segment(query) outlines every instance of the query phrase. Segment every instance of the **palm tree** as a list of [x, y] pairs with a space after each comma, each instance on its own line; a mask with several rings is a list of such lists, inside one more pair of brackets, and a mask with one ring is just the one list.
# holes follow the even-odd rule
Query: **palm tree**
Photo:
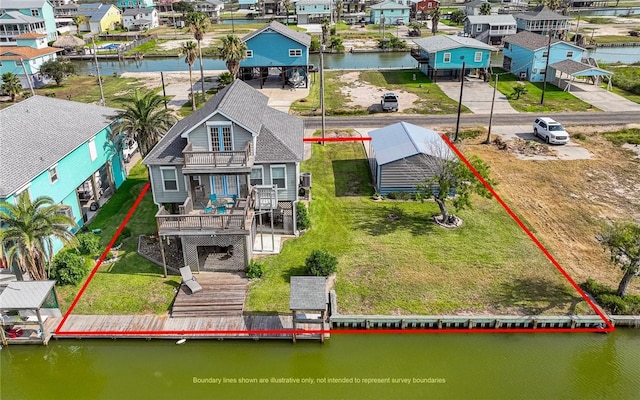
[[240, 62], [246, 58], [246, 52], [247, 48], [245, 43], [238, 37], [234, 35], [227, 35], [221, 39], [222, 45], [218, 52], [218, 58], [226, 60], [226, 65], [229, 71], [233, 76], [236, 80], [240, 66]]
[[72, 19], [74, 24], [76, 25], [77, 33], [78, 37], [80, 34], [80, 26], [86, 23], [86, 18], [85, 16], [80, 14], [75, 14]]
[[480, 15], [491, 15], [492, 8], [490, 3], [483, 3], [480, 8]]
[[199, 12], [191, 12], [185, 17], [185, 21], [187, 25], [190, 30], [194, 35], [194, 37], [197, 42], [197, 46], [200, 62], [201, 83], [202, 95], [204, 101], [205, 99], [204, 79], [203, 66], [202, 52], [201, 45], [201, 41], [205, 34], [210, 23], [210, 21], [206, 14]]
[[162, 107], [163, 97], [152, 91], [141, 93], [136, 89], [132, 96], [127, 99], [123, 110], [116, 114], [114, 118], [116, 122], [114, 129], [115, 134], [123, 134], [137, 141], [142, 157], [148, 154], [158, 141], [177, 120], [175, 116], [168, 110]]
[[198, 46], [192, 41], [188, 41], [182, 45], [182, 51], [186, 54], [185, 61], [189, 67], [189, 77], [191, 92], [192, 106], [192, 110], [195, 111], [196, 109], [195, 97], [193, 89], [192, 76], [192, 67], [194, 63], [197, 56], [196, 51]]
[[432, 27], [432, 34], [436, 34], [437, 33], [437, 29], [440, 17], [441, 17], [441, 11], [439, 7], [438, 5], [431, 13]]
[[21, 93], [22, 93], [23, 89], [22, 85], [17, 75], [10, 72], [2, 74], [2, 87], [3, 91], [11, 96], [11, 101], [15, 103], [16, 96]]
[[335, 4], [336, 22], [340, 22], [342, 18], [344, 7], [343, 1], [341, 0], [337, 0]]
[[33, 280], [46, 280], [48, 275], [45, 266], [53, 258], [53, 241], [58, 238], [62, 243], [75, 245], [76, 240], [70, 229], [77, 227], [76, 223], [63, 212], [64, 206], [60, 204], [55, 204], [52, 198], [45, 196], [38, 197], [32, 202], [29, 197], [29, 193], [25, 191], [16, 198], [16, 204], [5, 200], [0, 201], [0, 218], [3, 222], [3, 228], [0, 232], [0, 249], [6, 252], [9, 262], [15, 261], [20, 269], [17, 274], [22, 277], [22, 271], [27, 272]]

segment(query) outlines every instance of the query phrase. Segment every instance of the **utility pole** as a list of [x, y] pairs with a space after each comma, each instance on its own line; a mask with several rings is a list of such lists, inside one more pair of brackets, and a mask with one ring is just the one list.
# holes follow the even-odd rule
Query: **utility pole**
[[161, 75], [162, 88], [163, 92], [163, 97], [165, 111], [169, 107], [167, 106], [166, 93], [164, 77], [162, 70], [160, 73]]
[[550, 29], [549, 34], [549, 36], [547, 48], [546, 52], [547, 54], [545, 66], [545, 71], [543, 79], [543, 87], [541, 96], [540, 105], [543, 105], [546, 88], [547, 80], [548, 69], [550, 56], [550, 49], [552, 36], [552, 32]]
[[497, 89], [499, 76], [497, 72], [495, 75], [494, 88], [492, 97], [492, 101], [490, 111], [490, 116], [488, 128], [488, 132], [487, 137], [485, 141], [485, 144], [490, 144], [491, 142], [491, 136], [492, 120], [494, 107], [496, 91]]
[[461, 56], [462, 63], [462, 67], [460, 81], [461, 79], [460, 95], [458, 107], [456, 126], [454, 138], [454, 142], [458, 141], [459, 128], [462, 102], [463, 95], [464, 79], [464, 75], [466, 67], [465, 61], [464, 60], [464, 56]]
[[26, 67], [22, 58], [20, 58], [20, 60], [26, 79], [29, 86], [30, 91], [32, 96], [35, 96], [35, 93], [31, 79], [31, 77], [27, 72]]
[[97, 53], [94, 36], [92, 36], [92, 43], [94, 55], [94, 60], [96, 65], [96, 69], [98, 80], [100, 92], [101, 99], [100, 100], [100, 105], [104, 106], [105, 102], [103, 88], [100, 72], [97, 55]]
[[320, 46], [320, 56], [319, 60], [320, 60], [319, 66], [320, 72], [320, 96], [321, 118], [321, 125], [322, 145], [324, 145], [325, 133], [325, 115], [324, 92], [324, 73], [323, 71], [324, 67], [323, 58], [323, 52], [325, 46], [323, 42]]

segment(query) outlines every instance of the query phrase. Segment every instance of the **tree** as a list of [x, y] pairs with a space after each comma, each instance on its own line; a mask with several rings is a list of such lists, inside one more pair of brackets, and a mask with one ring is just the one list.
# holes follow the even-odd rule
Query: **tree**
[[283, 3], [283, 8], [285, 9], [286, 15], [286, 19], [285, 21], [287, 26], [288, 26], [289, 18], [289, 9], [291, 5], [291, 0], [284, 0]]
[[210, 24], [209, 18], [206, 14], [199, 12], [189, 12], [185, 18], [185, 21], [189, 29], [194, 35], [194, 37], [197, 42], [197, 46], [199, 57], [200, 63], [201, 83], [202, 95], [204, 101], [206, 98], [205, 96], [204, 81], [203, 64], [201, 42]]
[[15, 261], [20, 269], [19, 273], [20, 277], [23, 271], [28, 273], [33, 280], [47, 280], [47, 273], [45, 266], [53, 259], [54, 245], [54, 238], [65, 244], [75, 245], [75, 238], [70, 229], [77, 227], [76, 223], [70, 218], [64, 214], [64, 205], [56, 204], [50, 197], [42, 196], [37, 198], [32, 202], [27, 191], [23, 191], [16, 199], [15, 203], [4, 200], [0, 201], [0, 218], [3, 222], [3, 227], [0, 231], [0, 249], [5, 250], [9, 261]]
[[617, 295], [621, 297], [625, 296], [629, 284], [633, 277], [640, 276], [640, 224], [629, 221], [618, 221], [604, 230], [599, 239], [601, 243], [610, 253], [612, 262], [623, 270], [624, 274], [618, 286]]
[[461, 24], [463, 23], [466, 16], [465, 12], [459, 9], [451, 13], [450, 17], [450, 21], [455, 24]]
[[483, 3], [480, 8], [480, 15], [491, 15], [492, 9], [491, 4], [487, 2], [488, 3]]
[[42, 64], [39, 71], [41, 74], [51, 79], [55, 80], [57, 86], [61, 86], [63, 82], [67, 77], [76, 73], [76, 67], [69, 62], [65, 62], [56, 60], [51, 60]]
[[436, 34], [437, 33], [437, 29], [440, 17], [441, 17], [441, 11], [439, 7], [437, 5], [431, 13], [432, 29], [432, 34]]
[[176, 2], [172, 4], [174, 12], [186, 13], [190, 13], [195, 11], [193, 4], [189, 2], [183, 1], [179, 1], [181, 2]]
[[80, 34], [81, 25], [87, 24], [86, 23], [87, 19], [86, 16], [85, 16], [81, 14], [77, 14], [73, 16], [72, 20], [73, 22], [76, 26], [77, 32], [78, 37]]
[[16, 96], [22, 93], [23, 89], [22, 85], [17, 75], [10, 72], [5, 72], [7, 73], [2, 74], [2, 91], [10, 96], [12, 102], [15, 102]]
[[514, 98], [515, 96], [515, 100], [518, 100], [521, 96], [526, 94], [527, 90], [525, 86], [521, 84], [517, 84], [513, 86], [513, 92], [511, 93], [511, 97]]
[[142, 156], [147, 155], [159, 140], [166, 132], [177, 120], [173, 114], [162, 106], [164, 98], [152, 91], [142, 93], [136, 89], [134, 93], [127, 98], [123, 110], [116, 114], [114, 118], [116, 122], [114, 129], [114, 134], [123, 134], [137, 141]]
[[240, 61], [246, 59], [246, 52], [247, 48], [245, 43], [238, 37], [234, 35], [227, 35], [221, 39], [222, 41], [222, 46], [219, 50], [218, 55], [219, 58], [225, 60], [227, 68], [232, 75], [234, 79], [236, 79], [240, 66]]
[[342, 19], [342, 17], [344, 9], [344, 5], [342, 0], [336, 0], [335, 5], [336, 22], [340, 22]]
[[192, 77], [192, 68], [194, 63], [197, 56], [197, 45], [192, 41], [188, 41], [182, 45], [182, 51], [186, 54], [185, 61], [188, 65], [189, 71], [189, 79], [191, 91], [192, 106], [192, 110], [195, 111], [196, 109], [195, 96], [193, 88]]
[[[456, 211], [468, 208], [472, 208], [471, 197], [474, 193], [486, 198], [491, 198], [491, 194], [488, 190], [469, 168], [455, 156], [444, 142], [434, 142], [427, 145], [431, 148], [429, 152], [431, 156], [424, 158], [425, 164], [434, 175], [425, 179], [423, 184], [418, 185], [418, 194], [421, 199], [432, 197], [440, 209], [440, 222], [447, 224], [455, 221], [455, 217], [449, 214], [447, 204], [450, 200]], [[487, 183], [492, 186], [496, 184], [489, 176], [489, 166], [476, 156], [472, 156], [469, 161], [472, 166]], [[452, 193], [456, 193], [454, 197], [450, 197]]]
[[329, 38], [329, 25], [330, 23], [328, 18], [324, 18], [322, 21], [322, 26], [321, 24], [322, 32], [322, 40], [321, 45], [325, 45], [328, 42]]

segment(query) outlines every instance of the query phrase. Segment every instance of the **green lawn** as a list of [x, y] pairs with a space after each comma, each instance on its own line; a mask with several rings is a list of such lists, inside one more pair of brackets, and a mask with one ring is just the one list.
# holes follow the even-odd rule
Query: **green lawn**
[[[529, 313], [558, 314], [587, 311], [581, 299], [529, 239], [494, 200], [475, 199], [475, 209], [458, 213], [464, 220], [463, 228], [448, 230], [435, 226], [429, 218], [437, 212], [436, 204], [410, 201], [391, 201], [375, 202], [369, 199], [374, 190], [369, 183], [369, 171], [361, 144], [330, 144], [325, 146], [314, 145], [312, 158], [304, 163], [301, 170], [312, 171], [314, 182], [310, 212], [312, 228], [300, 238], [287, 241], [281, 254], [260, 259], [266, 266], [264, 276], [251, 284], [248, 309], [255, 312], [288, 311], [290, 276], [303, 274], [304, 259], [315, 249], [324, 248], [339, 258], [336, 284], [339, 312], [343, 314], [374, 314]], [[399, 221], [389, 221], [388, 214], [400, 215]]]
[[[128, 314], [167, 313], [174, 295], [174, 289], [179, 286], [179, 277], [162, 278], [162, 268], [137, 255], [136, 251], [138, 235], [156, 232], [155, 214], [158, 208], [152, 202], [151, 193], [147, 193], [127, 225], [133, 234], [125, 241], [119, 253], [119, 260], [111, 264], [103, 264], [93, 279], [75, 308], [73, 313], [82, 314]], [[146, 168], [140, 164], [136, 164], [128, 178], [88, 226], [88, 230], [101, 229], [101, 245], [106, 247], [144, 186], [148, 180]], [[75, 286], [62, 286], [57, 289], [61, 302], [61, 308], [66, 311], [86, 279]]]
[[[522, 81], [513, 74], [507, 73], [499, 76], [498, 91], [506, 95], [511, 106], [518, 111], [523, 112], [558, 112], [581, 111], [600, 111], [588, 103], [582, 101], [571, 94], [566, 92], [553, 84], [547, 83], [545, 92], [544, 105], [540, 105], [543, 86], [542, 82], [533, 83], [526, 81]], [[510, 98], [513, 91], [513, 86], [521, 84], [526, 87], [527, 93], [518, 99]], [[494, 72], [501, 73], [505, 71], [499, 68], [494, 68]], [[492, 86], [494, 79], [492, 75]]]
[[[639, 104], [640, 102], [640, 66], [636, 65], [614, 64], [607, 64], [601, 63], [600, 67], [606, 70], [613, 72], [612, 80], [613, 92]], [[603, 83], [603, 87], [606, 87], [606, 83]]]

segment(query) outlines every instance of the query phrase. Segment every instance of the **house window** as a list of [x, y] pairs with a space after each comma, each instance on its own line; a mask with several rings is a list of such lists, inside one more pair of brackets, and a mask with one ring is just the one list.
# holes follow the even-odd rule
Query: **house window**
[[41, 14], [40, 13], [38, 9], [33, 9], [29, 10], [31, 11], [31, 16], [36, 17], [37, 17]]
[[509, 42], [505, 42], [504, 47], [505, 49], [509, 49]]
[[211, 151], [233, 151], [232, 128], [230, 124], [229, 125], [215, 126], [209, 126], [210, 131], [211, 145]]
[[477, 62], [481, 62], [482, 60], [482, 52], [475, 52], [474, 61]]
[[289, 56], [292, 57], [297, 57], [302, 56], [302, 50], [300, 49], [289, 49]]
[[177, 178], [177, 173], [175, 167], [160, 167], [160, 169], [163, 185], [163, 190], [166, 192], [174, 192], [178, 191]]
[[53, 166], [50, 170], [49, 168], [49, 173], [50, 181], [52, 184], [57, 182], [58, 180], [57, 166]]
[[568, 58], [572, 58], [573, 56], [573, 51], [567, 51], [566, 57]]
[[260, 167], [256, 167], [251, 170], [250, 179], [250, 183], [252, 186], [261, 185], [263, 184], [263, 168], [261, 165]]
[[443, 56], [443, 62], [446, 63], [450, 63], [451, 57], [451, 53], [444, 53]]
[[542, 58], [547, 58], [548, 56], [548, 52], [546, 51], [544, 51], [542, 55]]
[[246, 50], [246, 58], [252, 58], [253, 56], [253, 50]]
[[97, 151], [94, 139], [91, 139], [88, 144], [89, 145], [89, 149], [90, 157], [91, 161], [95, 161], [97, 158]]
[[286, 189], [286, 165], [274, 165], [270, 167], [271, 175], [271, 184], [276, 185], [278, 189]]

